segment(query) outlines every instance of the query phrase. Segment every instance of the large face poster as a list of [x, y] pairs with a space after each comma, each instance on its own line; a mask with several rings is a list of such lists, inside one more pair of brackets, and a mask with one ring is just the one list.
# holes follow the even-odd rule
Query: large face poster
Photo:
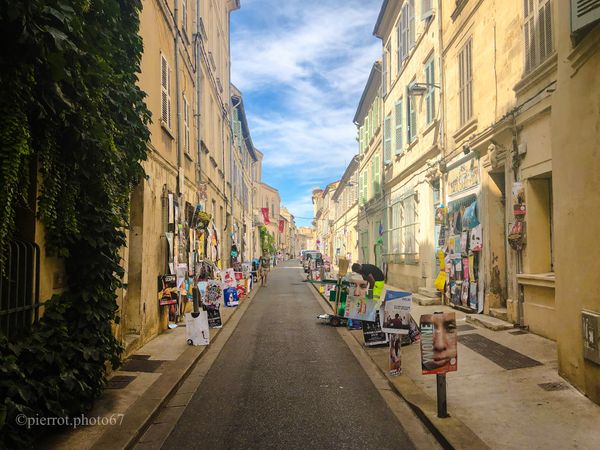
[[206, 311], [200, 311], [197, 317], [194, 317], [195, 313], [186, 313], [186, 332], [188, 343], [195, 346], [205, 345], [209, 345], [210, 341], [209, 331], [208, 316]]
[[388, 343], [388, 334], [383, 332], [382, 333], [379, 316], [379, 311], [376, 311], [375, 321], [371, 322], [367, 321], [362, 321], [362, 326], [364, 342], [366, 346], [373, 346]]
[[382, 295], [384, 302], [381, 308], [381, 323], [382, 331], [388, 333], [393, 333], [408, 334], [410, 327], [410, 315], [412, 300], [412, 293], [403, 291], [396, 291], [385, 289]]
[[422, 372], [424, 374], [439, 374], [457, 370], [457, 341], [458, 335], [456, 327], [455, 312], [447, 312], [445, 313], [439, 313], [422, 315], [420, 319]]

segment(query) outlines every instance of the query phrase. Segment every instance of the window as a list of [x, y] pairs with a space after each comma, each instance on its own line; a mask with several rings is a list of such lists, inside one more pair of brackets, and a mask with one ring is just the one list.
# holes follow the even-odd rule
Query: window
[[368, 187], [367, 185], [368, 175], [367, 171], [366, 169], [362, 171], [359, 177], [359, 202], [361, 205], [367, 202]]
[[[416, 117], [415, 101], [414, 96], [406, 95], [407, 101], [407, 138], [408, 144], [412, 143], [415, 139], [417, 130]], [[414, 78], [410, 84], [415, 83]]]
[[369, 115], [367, 115], [365, 119], [365, 146], [368, 147], [371, 138], [370, 133], [370, 124]]
[[171, 127], [171, 109], [170, 86], [170, 70], [169, 65], [167, 60], [163, 54], [161, 54], [161, 121], [169, 130]]
[[432, 55], [428, 60], [425, 66], [425, 81], [427, 85], [427, 90], [425, 94], [426, 112], [426, 123], [429, 124], [433, 122], [435, 115], [435, 99], [434, 86], [435, 82], [434, 63], [434, 56]]
[[381, 91], [382, 97], [385, 97], [387, 93], [387, 82], [389, 67], [389, 62], [390, 52], [389, 41], [384, 50], [383, 58], [382, 77], [382, 82]]
[[433, 16], [432, 5], [432, 0], [422, 0], [421, 3], [421, 16], [422, 20], [426, 20]]
[[183, 96], [183, 110], [184, 140], [184, 151], [188, 154], [190, 154], [190, 136], [189, 117], [190, 119], [189, 110], [189, 105], [187, 100], [185, 96]]
[[402, 263], [413, 263], [417, 261], [418, 253], [418, 242], [417, 240], [419, 223], [418, 218], [415, 191], [408, 194], [394, 198], [388, 208], [387, 220], [388, 218], [387, 236], [385, 240], [387, 243], [387, 258], [388, 262]]
[[403, 152], [403, 100], [399, 99], [395, 106], [395, 154], [400, 156]]
[[587, 2], [578, 0], [571, 0], [571, 31], [574, 33], [584, 29], [591, 29], [587, 26], [599, 21], [600, 21], [600, 2], [597, 0], [591, 2]]
[[538, 66], [553, 54], [552, 5], [552, 0], [524, 0], [524, 32], [525, 54], [525, 73], [529, 72]]
[[384, 126], [384, 144], [383, 148], [384, 152], [384, 164], [391, 162], [391, 141], [392, 143], [391, 134], [391, 116], [389, 115], [385, 117]]
[[460, 116], [460, 126], [466, 124], [473, 114], [472, 73], [472, 39], [470, 39], [463, 47], [458, 57], [459, 59], [459, 98], [460, 106], [459, 110]]
[[380, 182], [380, 158], [378, 153], [373, 158], [371, 164], [371, 181], [372, 191], [371, 195], [374, 196], [380, 192], [381, 183]]

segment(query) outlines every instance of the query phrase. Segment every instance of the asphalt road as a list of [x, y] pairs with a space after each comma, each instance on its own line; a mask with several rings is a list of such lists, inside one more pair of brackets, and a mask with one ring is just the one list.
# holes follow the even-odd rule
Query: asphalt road
[[302, 280], [304, 276], [298, 262], [292, 261], [279, 266], [271, 272], [268, 286], [259, 291], [162, 448], [241, 449], [293, 449], [297, 448], [322, 449], [413, 449], [413, 444], [335, 329], [317, 321], [316, 316], [322, 312], [322, 308]]

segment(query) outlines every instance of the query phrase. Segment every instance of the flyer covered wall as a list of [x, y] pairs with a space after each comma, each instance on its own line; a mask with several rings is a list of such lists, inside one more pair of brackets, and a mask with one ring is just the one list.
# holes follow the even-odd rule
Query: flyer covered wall
[[424, 374], [439, 374], [457, 370], [457, 345], [458, 335], [456, 327], [455, 312], [447, 312], [422, 315], [420, 319], [422, 372]]
[[382, 294], [384, 301], [381, 308], [382, 313], [380, 315], [382, 331], [388, 333], [393, 333], [408, 334], [410, 327], [410, 314], [412, 302], [412, 293], [408, 292], [385, 289]]

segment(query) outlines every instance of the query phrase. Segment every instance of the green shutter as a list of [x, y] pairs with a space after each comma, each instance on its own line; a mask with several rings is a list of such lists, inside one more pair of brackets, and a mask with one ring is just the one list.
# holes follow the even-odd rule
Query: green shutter
[[374, 175], [373, 185], [374, 187], [374, 193], [379, 193], [381, 188], [381, 184], [380, 157], [378, 153], [374, 158], [374, 168], [375, 166]]
[[389, 115], [385, 117], [384, 126], [384, 163], [387, 164], [391, 162], [391, 118]]
[[402, 98], [395, 104], [395, 154], [400, 156], [403, 152], [403, 138], [402, 134], [403, 122], [403, 111]]

